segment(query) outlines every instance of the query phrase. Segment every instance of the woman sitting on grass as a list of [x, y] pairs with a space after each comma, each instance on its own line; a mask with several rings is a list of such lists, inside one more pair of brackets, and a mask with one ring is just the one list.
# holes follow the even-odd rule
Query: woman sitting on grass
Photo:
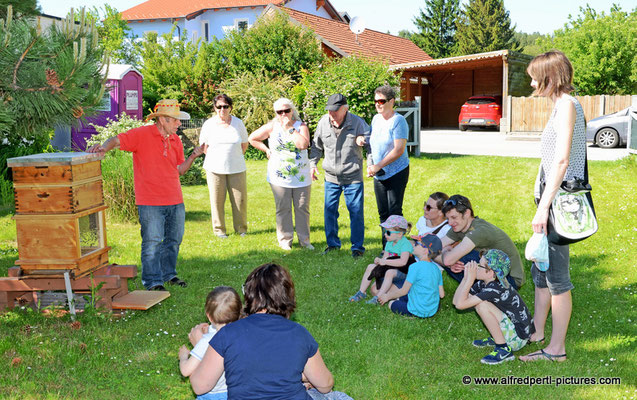
[[[236, 399], [329, 399], [344, 398], [344, 394], [330, 391], [334, 384], [333, 376], [327, 368], [318, 349], [318, 345], [310, 333], [301, 325], [288, 319], [296, 308], [294, 285], [288, 271], [278, 264], [268, 263], [255, 268], [247, 278], [244, 285], [245, 306], [244, 311], [248, 316], [223, 328], [210, 340], [210, 346], [197, 370], [191, 376], [191, 384], [195, 393], [204, 393], [210, 390], [225, 370], [229, 398]], [[307, 391], [302, 382], [303, 374], [315, 389]]]

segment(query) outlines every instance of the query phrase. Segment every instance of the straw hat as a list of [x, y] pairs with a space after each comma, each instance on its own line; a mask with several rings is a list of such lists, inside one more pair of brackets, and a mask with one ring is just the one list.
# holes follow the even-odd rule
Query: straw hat
[[156, 104], [154, 108], [154, 112], [147, 116], [146, 120], [161, 116], [170, 117], [175, 118], [181, 120], [190, 120], [190, 116], [187, 112], [180, 111], [180, 107], [178, 101], [174, 99], [162, 99]]

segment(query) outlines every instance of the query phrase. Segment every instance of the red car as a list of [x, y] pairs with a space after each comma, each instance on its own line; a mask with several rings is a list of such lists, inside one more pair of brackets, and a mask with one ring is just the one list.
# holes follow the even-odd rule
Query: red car
[[501, 96], [480, 95], [471, 97], [462, 105], [458, 120], [459, 122], [459, 130], [464, 131], [471, 127], [494, 127], [499, 128], [500, 122], [502, 115], [502, 103]]

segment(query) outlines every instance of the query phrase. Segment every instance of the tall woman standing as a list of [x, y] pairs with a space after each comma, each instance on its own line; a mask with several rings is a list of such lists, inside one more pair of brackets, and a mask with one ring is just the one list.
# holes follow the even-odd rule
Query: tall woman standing
[[[311, 250], [315, 249], [310, 242], [310, 212], [309, 214], [311, 186], [310, 167], [307, 149], [310, 143], [310, 136], [308, 126], [301, 121], [298, 113], [291, 100], [284, 98], [279, 98], [274, 104], [275, 118], [250, 134], [249, 141], [252, 146], [266, 153], [268, 164], [267, 180], [271, 187], [275, 199], [277, 236], [279, 246], [285, 250], [291, 250], [295, 226], [300, 245]], [[292, 215], [292, 205], [294, 209], [294, 222]], [[268, 139], [268, 146], [263, 142]]]
[[[374, 93], [375, 108], [378, 114], [372, 119], [370, 143], [372, 159], [368, 160], [367, 177], [374, 177], [374, 188], [380, 221], [382, 224], [391, 215], [403, 215], [402, 209], [403, 199], [409, 176], [409, 159], [407, 154], [406, 145], [408, 137], [408, 125], [404, 117], [394, 111], [395, 99], [395, 93], [392, 87], [385, 85], [376, 89]], [[382, 234], [384, 244], [386, 239]]]
[[[532, 222], [533, 231], [537, 233], [546, 233], [554, 229], [548, 220], [550, 206], [562, 182], [576, 178], [584, 178], [586, 158], [585, 120], [582, 108], [578, 101], [569, 94], [575, 89], [572, 85], [573, 69], [567, 57], [561, 51], [553, 50], [533, 58], [526, 71], [532, 79], [531, 83], [536, 95], [550, 98], [554, 105], [552, 113], [541, 137], [541, 162], [535, 186], [535, 196], [538, 207]], [[552, 330], [549, 344], [542, 350], [520, 357], [522, 361], [548, 360], [553, 361], [567, 361], [565, 341], [572, 310], [572, 302], [571, 291], [574, 287], [570, 280], [569, 267], [569, 247], [549, 243], [549, 269], [543, 273], [534, 264], [531, 271], [535, 288], [535, 309], [534, 322], [536, 330], [530, 339], [531, 343], [544, 341], [545, 325], [550, 310], [552, 315]]]
[[206, 145], [206, 154], [203, 166], [205, 170], [210, 197], [213, 232], [217, 237], [227, 238], [226, 232], [224, 207], [227, 191], [232, 208], [234, 231], [242, 236], [247, 233], [247, 197], [246, 166], [244, 154], [248, 146], [248, 137], [246, 128], [240, 119], [231, 115], [233, 102], [231, 98], [224, 94], [214, 97], [214, 104], [216, 111], [216, 115], [206, 121], [202, 128], [199, 141], [201, 145]]

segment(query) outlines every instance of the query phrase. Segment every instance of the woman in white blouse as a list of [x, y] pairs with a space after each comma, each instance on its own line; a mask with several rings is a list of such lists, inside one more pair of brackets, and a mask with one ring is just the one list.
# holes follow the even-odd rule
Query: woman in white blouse
[[241, 120], [231, 115], [233, 100], [224, 93], [213, 98], [216, 114], [205, 122], [202, 128], [199, 141], [201, 145], [206, 145], [206, 154], [203, 167], [206, 171], [206, 175], [210, 196], [213, 233], [220, 238], [227, 238], [225, 220], [224, 204], [228, 193], [232, 209], [234, 231], [244, 237], [247, 231], [247, 197], [246, 166], [244, 154], [248, 146], [248, 136], [246, 128]]

